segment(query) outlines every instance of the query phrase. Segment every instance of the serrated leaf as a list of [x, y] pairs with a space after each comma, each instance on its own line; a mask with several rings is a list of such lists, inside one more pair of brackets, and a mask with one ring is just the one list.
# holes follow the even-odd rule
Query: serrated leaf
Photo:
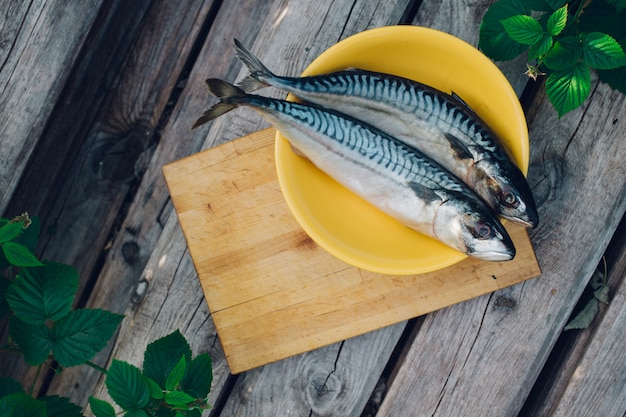
[[565, 326], [564, 330], [581, 329], [585, 329], [589, 327], [596, 315], [598, 311], [599, 307], [598, 301], [594, 298], [589, 301], [583, 309]]
[[18, 393], [22, 393], [24, 392], [19, 382], [12, 378], [0, 377], [0, 398], [4, 397], [11, 394]]
[[548, 53], [553, 46], [553, 38], [549, 35], [545, 35], [541, 41], [536, 43], [531, 46], [529, 50], [528, 57], [531, 60], [536, 59], [541, 57]]
[[206, 398], [210, 391], [213, 377], [212, 374], [212, 361], [211, 356], [207, 353], [203, 353], [194, 358], [189, 365], [185, 376], [181, 382], [181, 388], [186, 392], [196, 398]]
[[54, 324], [51, 331], [54, 342], [52, 350], [55, 358], [62, 367], [70, 367], [84, 363], [105, 347], [124, 317], [125, 316], [98, 309], [79, 309], [72, 312]]
[[549, 75], [546, 80], [546, 92], [549, 99], [560, 117], [572, 110], [580, 106], [589, 95], [591, 82], [590, 79], [590, 71], [588, 66], [583, 63], [577, 63], [571, 69], [555, 72]]
[[78, 274], [75, 269], [68, 265], [46, 262], [44, 266], [35, 268], [24, 268], [17, 277], [9, 286], [7, 293], [7, 301], [14, 312], [21, 320], [29, 324], [42, 324], [49, 320], [59, 320], [70, 312], [79, 281]]
[[144, 407], [150, 402], [150, 390], [147, 382], [138, 368], [125, 362], [114, 359], [108, 371], [105, 383], [108, 392], [111, 397], [120, 407], [126, 411], [136, 410]]
[[511, 39], [505, 30], [501, 21], [516, 15], [528, 15], [530, 11], [525, 2], [521, 0], [500, 0], [492, 5], [485, 14], [481, 23], [479, 31], [479, 42], [478, 47], [488, 56], [494, 60], [501, 61], [512, 59], [525, 51], [529, 47], [518, 43]]
[[178, 362], [174, 367], [167, 377], [166, 381], [166, 385], [165, 387], [167, 391], [175, 390], [178, 386], [182, 380], [185, 374], [187, 366], [187, 362], [183, 354]]
[[165, 398], [166, 403], [170, 405], [180, 407], [185, 406], [190, 403], [194, 402], [196, 399], [190, 395], [182, 391], [171, 391], [166, 393]]
[[506, 32], [512, 40], [524, 45], [532, 45], [541, 41], [544, 36], [543, 30], [539, 22], [532, 17], [527, 15], [518, 15], [502, 20], [502, 23]]
[[41, 364], [47, 359], [52, 348], [52, 342], [49, 328], [45, 325], [30, 325], [23, 322], [13, 315], [9, 320], [9, 333], [22, 352], [27, 363], [32, 366], [36, 366]]
[[46, 404], [47, 417], [84, 417], [79, 406], [70, 402], [69, 398], [57, 396], [44, 396], [39, 399]]
[[162, 389], [153, 379], [149, 378], [144, 375], [144, 377], [148, 383], [150, 391], [150, 395], [152, 399], [154, 399], [159, 400], [164, 398], [165, 394]]
[[188, 363], [191, 359], [191, 350], [187, 342], [180, 332], [178, 330], [166, 336], [155, 341], [148, 345], [144, 354], [143, 370], [144, 375], [154, 380], [161, 388], [165, 389], [167, 378], [183, 355]]
[[547, 24], [547, 31], [549, 35], [556, 36], [560, 34], [563, 30], [567, 24], [568, 12], [568, 4], [556, 10], [552, 13], [548, 19]]
[[568, 36], [570, 37], [565, 37], [555, 43], [544, 59], [544, 64], [549, 68], [556, 71], [564, 70], [573, 67], [582, 57], [582, 46], [576, 36]]
[[90, 395], [89, 400], [89, 404], [93, 413], [95, 417], [116, 417], [114, 407], [106, 401], [98, 399]]
[[8, 242], [13, 240], [20, 234], [23, 229], [23, 223], [19, 222], [9, 222], [0, 227], [0, 244]]
[[600, 287], [596, 289], [595, 288], [594, 295], [595, 299], [605, 304], [609, 304], [609, 287], [605, 285], [604, 285]]
[[36, 399], [24, 393], [17, 393], [6, 396], [0, 399], [0, 416], [5, 417], [46, 417], [46, 406], [44, 402], [36, 400]]
[[2, 245], [2, 251], [8, 262], [12, 265], [20, 267], [34, 267], [43, 265], [32, 253], [27, 247], [21, 244], [13, 242], [7, 242]]
[[626, 57], [622, 48], [616, 40], [608, 34], [598, 32], [584, 33], [582, 39], [583, 59], [590, 67], [598, 69], [614, 69], [626, 65]]

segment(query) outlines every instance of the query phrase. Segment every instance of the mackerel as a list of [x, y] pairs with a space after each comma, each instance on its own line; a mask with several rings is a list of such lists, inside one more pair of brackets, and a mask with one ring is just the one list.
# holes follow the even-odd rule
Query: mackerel
[[362, 70], [352, 69], [308, 77], [284, 77], [275, 75], [257, 58], [236, 39], [236, 56], [248, 67], [251, 74], [238, 84], [243, 90], [250, 92], [270, 85], [284, 90], [306, 101], [337, 110], [345, 114], [358, 118], [419, 149], [456, 175], [478, 194], [484, 201], [504, 218], [527, 227], [535, 227], [538, 223], [538, 216], [533, 196], [525, 177], [518, 167], [512, 162], [495, 134], [468, 105], [455, 95], [450, 95], [418, 82], [397, 76]]
[[292, 102], [249, 94], [237, 87], [219, 79], [208, 79], [207, 85], [211, 94], [219, 98], [220, 102], [209, 108], [194, 124], [194, 128], [214, 119], [239, 106], [248, 106], [259, 113], [284, 135], [286, 139], [314, 164], [348, 189], [410, 228], [436, 239], [453, 248], [476, 258], [493, 261], [511, 260], [515, 254], [515, 248], [507, 232], [491, 209], [464, 184], [453, 175], [416, 149], [363, 122], [335, 111], [312, 105]]

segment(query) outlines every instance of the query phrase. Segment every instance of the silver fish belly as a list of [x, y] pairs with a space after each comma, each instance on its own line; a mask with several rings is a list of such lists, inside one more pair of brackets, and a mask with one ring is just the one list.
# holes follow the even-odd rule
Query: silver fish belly
[[439, 240], [451, 247], [472, 256], [482, 259], [500, 261], [512, 259], [515, 253], [512, 241], [494, 214], [467, 186], [446, 170], [414, 148], [362, 122], [338, 112], [314, 106], [248, 94], [238, 88], [220, 80], [206, 80], [210, 91], [222, 101], [209, 109], [196, 122], [195, 127], [239, 106], [247, 106], [257, 111], [278, 129], [292, 145], [296, 147], [319, 168], [350, 190], [410, 228]]
[[488, 127], [467, 105], [457, 98], [425, 85], [405, 78], [363, 70], [349, 70], [311, 77], [281, 77], [272, 73], [236, 40], [236, 54], [246, 65], [252, 73], [239, 84], [247, 92], [270, 85], [283, 89], [306, 101], [337, 110], [343, 113], [362, 120], [415, 147], [453, 173], [468, 185], [490, 206], [505, 218], [525, 226], [535, 227], [538, 223], [536, 206], [529, 186], [523, 174], [510, 159], [496, 136]]

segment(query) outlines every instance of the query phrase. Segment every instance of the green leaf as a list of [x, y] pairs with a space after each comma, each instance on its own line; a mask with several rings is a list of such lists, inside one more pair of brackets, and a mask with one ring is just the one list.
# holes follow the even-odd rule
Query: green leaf
[[184, 392], [180, 391], [171, 391], [166, 393], [165, 398], [166, 403], [173, 406], [180, 407], [186, 406], [186, 405], [195, 401], [196, 399], [188, 394]]
[[560, 8], [566, 4], [566, 3], [571, 0], [546, 0], [546, 1], [550, 7], [551, 10], [556, 10]]
[[124, 417], [148, 417], [148, 414], [142, 409], [135, 409], [133, 410], [127, 411], [124, 415]]
[[179, 361], [183, 355], [188, 363], [191, 359], [191, 350], [187, 342], [180, 332], [176, 331], [162, 338], [155, 341], [148, 345], [144, 354], [143, 370], [144, 375], [154, 380], [161, 388], [165, 389], [167, 378]]
[[590, 91], [590, 71], [588, 66], [583, 63], [578, 63], [570, 69], [551, 73], [546, 80], [546, 91], [547, 95], [560, 117], [581, 105], [588, 96]]
[[79, 281], [78, 274], [75, 269], [68, 265], [46, 262], [43, 267], [31, 268], [24, 268], [17, 277], [10, 285], [7, 291], [7, 301], [14, 312], [21, 320], [29, 324], [42, 324], [49, 320], [59, 320], [70, 312]]
[[564, 330], [581, 329], [585, 329], [589, 327], [598, 312], [599, 306], [598, 300], [593, 297], [586, 305], [565, 327]]
[[52, 342], [49, 328], [45, 325], [32, 325], [24, 323], [13, 315], [9, 320], [9, 333], [24, 355], [24, 358], [29, 365], [34, 366], [40, 365], [47, 359], [52, 348]]
[[609, 287], [605, 285], [604, 285], [600, 287], [596, 289], [595, 288], [594, 295], [595, 299], [605, 304], [609, 304]]
[[509, 60], [514, 58], [526, 50], [527, 46], [518, 43], [511, 39], [507, 33], [501, 21], [516, 15], [528, 15], [530, 11], [525, 2], [521, 0], [499, 0], [490, 7], [485, 14], [481, 23], [479, 31], [479, 42], [478, 47], [489, 57], [495, 60], [500, 61]]
[[582, 57], [582, 46], [577, 37], [573, 36], [565, 37], [558, 41], [548, 53], [544, 59], [544, 65], [550, 69], [558, 71], [572, 68]]
[[182, 389], [189, 394], [197, 398], [206, 398], [210, 392], [212, 380], [212, 363], [211, 356], [207, 353], [203, 353], [193, 359], [187, 368], [187, 371], [184, 378], [181, 382]]
[[589, 66], [598, 69], [614, 69], [626, 65], [626, 57], [622, 48], [614, 38], [607, 34], [596, 32], [582, 34], [583, 59]]
[[43, 265], [32, 253], [27, 247], [21, 244], [13, 242], [7, 242], [2, 245], [2, 251], [8, 262], [12, 265], [20, 267], [34, 267]]
[[187, 362], [183, 354], [178, 362], [174, 367], [167, 377], [166, 382], [165, 389], [169, 391], [176, 389], [184, 377], [187, 366]]
[[36, 399], [24, 393], [17, 393], [6, 396], [0, 399], [0, 416], [5, 417], [46, 417], [46, 406], [44, 402], [36, 400]]
[[152, 399], [161, 400], [162, 398], [163, 400], [165, 395], [162, 389], [153, 379], [149, 378], [144, 376], [144, 377], [148, 383], [150, 391], [150, 395]]
[[530, 46], [528, 57], [530, 60], [539, 58], [543, 56], [548, 53], [553, 46], [553, 38], [549, 35], [545, 35], [542, 40]]
[[114, 359], [107, 373], [105, 384], [108, 392], [111, 397], [120, 407], [126, 411], [136, 410], [145, 407], [150, 402], [150, 390], [147, 382], [138, 368], [125, 362]]
[[106, 401], [98, 399], [90, 395], [89, 400], [89, 404], [93, 413], [95, 417], [116, 417], [114, 407]]
[[556, 36], [560, 34], [566, 26], [568, 17], [568, 4], [558, 9], [552, 13], [548, 19], [547, 24], [547, 31], [549, 35]]
[[541, 41], [544, 35], [543, 30], [539, 22], [532, 17], [527, 15], [518, 15], [502, 20], [502, 23], [505, 30], [511, 39], [521, 44], [528, 45], [532, 45]]
[[12, 241], [18, 236], [23, 229], [23, 223], [19, 222], [9, 222], [0, 227], [0, 244]]
[[19, 382], [12, 378], [0, 377], [0, 398], [4, 397], [11, 394], [18, 393], [22, 393], [24, 392]]
[[610, 4], [605, 0], [594, 0], [585, 6], [580, 16], [578, 28], [580, 33], [592, 32], [600, 30], [610, 35], [616, 39], [620, 38], [626, 34], [626, 25], [623, 24], [626, 20], [626, 9], [616, 10], [615, 6]]
[[84, 417], [79, 406], [70, 402], [69, 398], [57, 396], [43, 396], [40, 400], [46, 403], [47, 417]]
[[53, 354], [58, 363], [64, 367], [70, 367], [84, 363], [105, 347], [124, 317], [125, 316], [98, 309], [80, 309], [74, 311], [55, 323], [52, 328], [53, 348]]

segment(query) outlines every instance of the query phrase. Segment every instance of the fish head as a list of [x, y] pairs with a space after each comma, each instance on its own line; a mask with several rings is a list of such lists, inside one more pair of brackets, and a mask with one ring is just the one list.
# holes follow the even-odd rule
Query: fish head
[[452, 247], [475, 258], [490, 261], [506, 261], [514, 258], [516, 251], [514, 245], [509, 235], [496, 216], [478, 199], [450, 199], [440, 206], [435, 219], [434, 230], [438, 239]]
[[536, 205], [529, 185], [521, 171], [512, 164], [496, 164], [482, 160], [475, 163], [475, 177], [472, 182], [477, 193], [504, 218], [518, 224], [528, 227], [536, 227], [539, 220]]

